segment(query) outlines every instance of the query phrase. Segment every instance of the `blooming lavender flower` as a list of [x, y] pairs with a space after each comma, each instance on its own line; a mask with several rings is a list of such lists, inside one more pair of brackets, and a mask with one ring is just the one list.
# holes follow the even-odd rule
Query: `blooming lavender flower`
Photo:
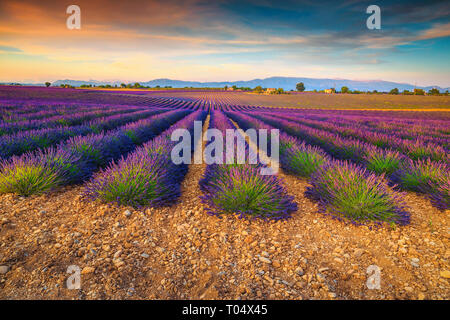
[[126, 157], [122, 157], [118, 162], [111, 162], [107, 168], [96, 173], [87, 184], [85, 190], [85, 197], [92, 200], [98, 199], [104, 202], [115, 202], [121, 205], [129, 205], [135, 207], [149, 206], [154, 207], [173, 203], [180, 196], [180, 184], [187, 171], [187, 164], [173, 164], [170, 153], [175, 144], [170, 138], [170, 134], [173, 130], [183, 128], [188, 129], [192, 134], [194, 122], [204, 120], [206, 113], [202, 111], [196, 111], [178, 122], [158, 136], [137, 149]]
[[37, 194], [52, 190], [61, 185], [65, 184], [69, 178], [70, 174], [76, 171], [76, 165], [79, 161], [79, 157], [69, 151], [59, 150], [53, 148], [44, 151], [40, 151], [33, 153], [27, 153], [20, 157], [14, 156], [7, 161], [3, 160], [0, 163], [0, 193], [16, 193], [23, 196], [28, 196], [32, 194]]
[[[10, 192], [29, 195], [35, 193], [41, 193], [62, 185], [81, 182], [91, 177], [96, 170], [107, 165], [111, 160], [116, 160], [121, 156], [131, 151], [144, 142], [142, 139], [155, 136], [160, 131], [169, 128], [171, 124], [190, 113], [190, 111], [180, 110], [152, 116], [144, 121], [138, 121], [136, 125], [128, 125], [109, 133], [91, 134], [87, 136], [80, 136], [74, 137], [54, 148], [40, 150], [30, 156], [29, 154], [4, 160], [2, 166], [2, 175], [8, 186], [0, 189], [1, 193]], [[50, 187], [43, 183], [34, 183], [34, 181], [40, 179], [37, 175], [44, 177], [48, 176], [50, 181], [57, 181]], [[59, 162], [64, 165], [55, 167], [55, 161], [51, 154], [56, 154]], [[137, 140], [133, 140], [127, 133], [136, 132]], [[71, 162], [72, 158], [77, 159]]]
[[85, 190], [87, 197], [93, 200], [100, 199], [105, 202], [115, 202], [120, 205], [127, 205], [135, 207], [150, 206], [156, 206], [174, 201], [179, 196], [180, 190], [179, 186], [171, 174], [170, 169], [171, 161], [167, 154], [150, 153], [142, 148], [125, 159], [123, 157], [118, 163], [112, 162], [106, 169], [99, 171], [86, 186]]
[[[274, 220], [285, 219], [290, 217], [291, 213], [297, 210], [297, 204], [293, 202], [294, 198], [290, 196], [282, 185], [284, 183], [275, 175], [260, 175], [261, 164], [238, 164], [235, 162], [232, 164], [227, 164], [224, 160], [223, 164], [212, 164], [207, 166], [205, 173], [199, 184], [203, 194], [200, 198], [204, 204], [208, 207], [208, 213], [212, 215], [231, 214], [235, 214], [240, 218], [258, 218]], [[218, 129], [224, 133], [226, 129], [230, 129], [234, 127], [221, 111], [215, 111], [211, 113], [210, 128]], [[232, 147], [236, 149], [237, 144], [236, 139]], [[246, 147], [248, 151], [248, 143]]]
[[296, 144], [292, 147], [288, 148], [282, 153], [280, 157], [280, 161], [282, 168], [288, 172], [304, 177], [309, 177], [315, 172], [322, 166], [326, 164], [330, 159], [328, 155], [324, 151], [317, 147], [313, 147], [303, 143], [301, 144]]
[[368, 148], [364, 156], [364, 162], [367, 168], [377, 174], [385, 174], [389, 176], [399, 168], [402, 161], [405, 161], [405, 157], [401, 155], [398, 151], [380, 149], [373, 147], [372, 148]]
[[322, 212], [326, 212], [338, 218], [346, 218], [356, 223], [376, 222], [377, 221], [392, 223], [403, 225], [408, 224], [410, 220], [410, 216], [406, 209], [406, 205], [402, 199], [403, 195], [393, 190], [388, 185], [384, 178], [370, 173], [365, 169], [347, 161], [332, 161], [313, 174], [310, 181], [311, 187], [308, 187], [305, 195], [314, 200], [319, 201], [320, 207]]
[[426, 194], [439, 209], [444, 210], [449, 208], [449, 181], [450, 173], [448, 164], [441, 161], [433, 161], [430, 159], [425, 160], [410, 160], [403, 162], [398, 170], [392, 174], [391, 179], [393, 182], [399, 184], [403, 189], [419, 192]]
[[116, 128], [121, 125], [160, 113], [167, 110], [162, 109], [158, 110], [149, 110], [134, 112], [129, 114], [115, 115], [90, 121], [82, 125], [71, 126], [67, 127], [47, 128], [35, 130], [28, 130], [9, 135], [2, 135], [0, 142], [0, 158], [7, 158], [13, 155], [19, 155], [23, 153], [41, 148], [46, 148], [54, 145], [66, 139], [78, 136], [84, 136], [93, 133], [99, 133], [105, 130], [110, 130]]

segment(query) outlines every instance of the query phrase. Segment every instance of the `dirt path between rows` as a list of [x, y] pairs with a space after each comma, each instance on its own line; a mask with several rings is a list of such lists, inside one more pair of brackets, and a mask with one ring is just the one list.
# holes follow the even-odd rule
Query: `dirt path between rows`
[[[404, 195], [412, 215], [411, 225], [393, 230], [386, 228], [371, 230], [367, 227], [348, 224], [317, 213], [317, 205], [303, 196], [307, 181], [279, 172], [289, 193], [294, 195], [299, 208], [288, 221], [272, 222], [240, 220], [234, 216], [216, 217], [207, 215], [198, 197], [201, 193], [198, 184], [206, 166], [191, 164], [182, 186], [182, 194], [178, 202], [171, 207], [141, 210], [83, 201], [80, 197], [83, 190], [81, 186], [67, 188], [51, 194], [24, 198], [13, 195], [0, 195], [0, 265], [5, 273], [0, 274], [0, 299], [266, 299], [449, 299], [449, 235], [448, 212], [438, 212], [424, 197], [411, 193]], [[81, 289], [70, 290], [66, 287], [67, 267], [76, 264], [81, 270]], [[380, 289], [369, 289], [366, 284], [368, 277], [367, 268], [372, 265], [380, 267]]]

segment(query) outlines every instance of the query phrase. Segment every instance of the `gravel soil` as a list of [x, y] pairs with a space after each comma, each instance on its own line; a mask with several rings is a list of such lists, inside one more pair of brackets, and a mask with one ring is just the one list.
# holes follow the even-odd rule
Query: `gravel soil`
[[[412, 223], [405, 227], [384, 227], [376, 229], [338, 221], [317, 212], [317, 205], [303, 196], [307, 184], [306, 180], [280, 173], [288, 192], [294, 196], [299, 208], [288, 221], [266, 222], [259, 220], [241, 220], [234, 216], [216, 217], [207, 215], [199, 199], [200, 191], [198, 185], [206, 166], [192, 164], [182, 186], [182, 195], [178, 202], [166, 208], [138, 210], [82, 200], [83, 186], [69, 187], [54, 193], [26, 198], [13, 195], [0, 195], [0, 299], [446, 299], [450, 299], [449, 235], [448, 212], [439, 212], [422, 196], [411, 193], [404, 196], [412, 216]], [[67, 268], [71, 265], [78, 265], [81, 271], [81, 289], [67, 289], [66, 282], [68, 277]], [[379, 266], [380, 273], [380, 289], [369, 289], [366, 284], [372, 274], [366, 271], [371, 265]]]

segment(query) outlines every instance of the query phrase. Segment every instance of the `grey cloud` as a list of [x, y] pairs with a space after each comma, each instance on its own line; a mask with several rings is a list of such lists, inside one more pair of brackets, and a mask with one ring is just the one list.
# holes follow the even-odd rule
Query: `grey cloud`
[[12, 52], [16, 53], [23, 52], [21, 49], [9, 46], [4, 46], [0, 45], [0, 51], [7, 52]]

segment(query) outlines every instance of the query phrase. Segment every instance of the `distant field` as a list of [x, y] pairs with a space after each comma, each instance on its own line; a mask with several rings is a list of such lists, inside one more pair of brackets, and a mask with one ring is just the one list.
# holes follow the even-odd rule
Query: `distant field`
[[17, 87], [12, 90], [7, 86], [0, 86], [0, 99], [5, 100], [36, 100], [68, 101], [89, 102], [111, 102], [130, 105], [146, 103], [148, 96], [155, 97], [178, 98], [188, 100], [204, 100], [229, 103], [239, 105], [251, 105], [265, 107], [292, 108], [325, 109], [387, 110], [422, 111], [450, 111], [450, 96], [414, 96], [379, 94], [326, 94], [314, 93], [269, 95], [237, 92], [204, 91], [193, 89], [162, 89], [158, 90], [118, 89], [74, 89], [52, 88], [44, 90], [38, 87]]
[[388, 110], [397, 109], [433, 111], [436, 110], [450, 110], [450, 96], [414, 96], [379, 94], [325, 94], [311, 93], [297, 94], [269, 95], [235, 92], [212, 93], [204, 92], [185, 92], [155, 93], [152, 94], [175, 97], [173, 96], [196, 98], [204, 97], [208, 95], [227, 98], [234, 100], [239, 101], [239, 104], [264, 106], [267, 107], [281, 107], [316, 108], [320, 109], [324, 108], [335, 109], [384, 109]]

